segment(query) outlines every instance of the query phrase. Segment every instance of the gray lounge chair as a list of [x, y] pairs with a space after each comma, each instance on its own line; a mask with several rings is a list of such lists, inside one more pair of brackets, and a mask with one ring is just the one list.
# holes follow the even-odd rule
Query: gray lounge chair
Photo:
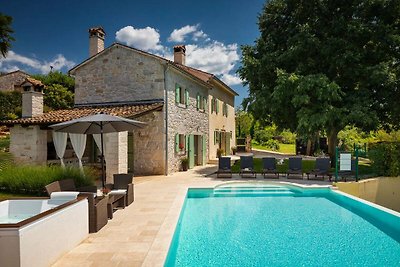
[[228, 178], [232, 178], [231, 163], [231, 158], [229, 157], [220, 157], [218, 163], [218, 165], [217, 178], [224, 177]]
[[248, 177], [252, 178], [256, 178], [256, 173], [254, 169], [254, 167], [253, 156], [241, 156], [240, 159], [240, 173], [241, 177], [247, 176]]
[[302, 179], [303, 178], [302, 165], [302, 158], [292, 157], [290, 158], [289, 159], [289, 164], [287, 172], [287, 178], [289, 179], [291, 178], [296, 179], [296, 177], [292, 177], [289, 175], [301, 175]]
[[279, 173], [276, 167], [276, 159], [273, 157], [264, 157], [266, 158], [262, 158], [263, 166], [263, 168], [262, 173], [265, 179], [268, 174], [273, 174], [275, 175], [269, 177], [273, 178], [275, 178], [279, 179]]
[[307, 172], [307, 179], [319, 179], [318, 176], [319, 176], [321, 180], [324, 180], [324, 176], [328, 176], [330, 180], [332, 175], [330, 172], [330, 159], [328, 158], [317, 158], [316, 161], [315, 169], [311, 170], [308, 174]]
[[[125, 206], [129, 206], [134, 200], [134, 191], [133, 176], [132, 172], [127, 174], [114, 174], [113, 176], [114, 180], [114, 184], [106, 184], [106, 188], [107, 188], [112, 191], [108, 194], [114, 195], [112, 194], [125, 194]], [[120, 206], [124, 207], [124, 204]]]

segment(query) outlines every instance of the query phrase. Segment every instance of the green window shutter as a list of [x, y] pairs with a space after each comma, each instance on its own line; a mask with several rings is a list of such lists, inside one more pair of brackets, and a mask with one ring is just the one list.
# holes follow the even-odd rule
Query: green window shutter
[[219, 112], [219, 101], [217, 98], [215, 102], [217, 103], [215, 103], [216, 105], [216, 114], [220, 113]]
[[200, 94], [197, 94], [197, 104], [196, 102], [197, 106], [197, 110], [201, 109], [200, 108], [200, 101], [201, 97], [200, 99]]
[[228, 108], [227, 104], [225, 104], [226, 108], [225, 114], [226, 112], [225, 116], [226, 115], [227, 118], [228, 116]]
[[189, 135], [185, 135], [185, 152], [188, 153], [189, 143]]
[[176, 134], [175, 137], [175, 152], [177, 152], [178, 154], [179, 150], [179, 134]]
[[211, 113], [215, 112], [214, 111], [214, 98], [212, 98], [211, 101]]
[[217, 139], [216, 141], [217, 137], [217, 131], [214, 131], [214, 146], [217, 142]]
[[176, 103], [180, 103], [180, 88], [178, 84], [176, 84], [175, 93], [175, 99]]
[[206, 156], [207, 151], [206, 140], [206, 135], [203, 135], [202, 142], [202, 149], [203, 147], [202, 156], [203, 158], [202, 165], [206, 165], [207, 155]]
[[185, 91], [185, 103], [186, 107], [188, 107], [189, 101], [189, 92], [186, 88]]
[[208, 112], [207, 99], [206, 97], [203, 97], [204, 105], [204, 110], [207, 110]]

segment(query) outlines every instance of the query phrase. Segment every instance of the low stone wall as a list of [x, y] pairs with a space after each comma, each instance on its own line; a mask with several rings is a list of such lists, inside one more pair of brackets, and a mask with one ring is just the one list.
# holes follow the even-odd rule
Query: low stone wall
[[400, 177], [381, 177], [377, 178], [364, 180], [357, 182], [339, 182], [335, 184], [339, 190], [344, 192], [377, 204], [399, 212], [400, 212]]

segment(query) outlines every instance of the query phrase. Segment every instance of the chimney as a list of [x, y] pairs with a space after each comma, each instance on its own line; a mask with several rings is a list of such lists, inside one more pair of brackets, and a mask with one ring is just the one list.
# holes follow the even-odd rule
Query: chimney
[[185, 45], [176, 45], [178, 46], [174, 46], [174, 62], [183, 65], [185, 65], [185, 52], [186, 50]]
[[103, 28], [101, 27], [97, 27], [93, 28], [90, 28], [89, 31], [89, 56], [91, 57], [104, 50], [104, 46], [105, 32]]
[[28, 77], [20, 86], [22, 89], [22, 118], [29, 118], [37, 116], [43, 114], [43, 93], [44, 85], [39, 81], [35, 79]]

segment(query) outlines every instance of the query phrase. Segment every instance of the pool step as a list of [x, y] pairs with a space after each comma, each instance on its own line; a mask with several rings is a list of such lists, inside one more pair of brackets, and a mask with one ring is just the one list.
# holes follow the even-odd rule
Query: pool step
[[288, 196], [293, 195], [296, 193], [291, 190], [287, 188], [283, 187], [271, 186], [264, 186], [262, 187], [226, 187], [218, 188], [214, 189], [214, 196], [217, 197], [223, 197], [244, 196]]

